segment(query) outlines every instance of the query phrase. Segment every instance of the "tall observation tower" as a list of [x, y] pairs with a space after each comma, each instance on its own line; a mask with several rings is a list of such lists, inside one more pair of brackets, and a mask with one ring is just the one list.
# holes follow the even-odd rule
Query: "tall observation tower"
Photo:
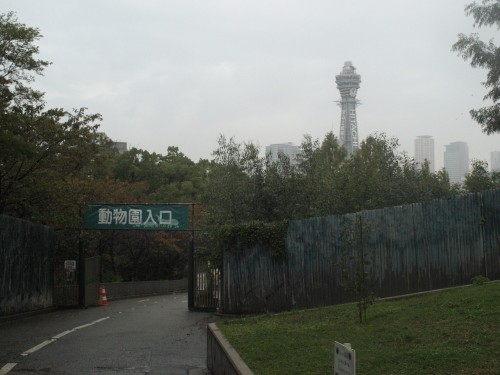
[[358, 134], [356, 114], [356, 106], [358, 102], [356, 99], [357, 90], [360, 86], [361, 76], [357, 74], [355, 68], [350, 61], [346, 61], [341, 73], [336, 76], [337, 87], [341, 95], [341, 101], [337, 103], [341, 106], [341, 119], [339, 141], [346, 149], [349, 156], [359, 147], [358, 138]]

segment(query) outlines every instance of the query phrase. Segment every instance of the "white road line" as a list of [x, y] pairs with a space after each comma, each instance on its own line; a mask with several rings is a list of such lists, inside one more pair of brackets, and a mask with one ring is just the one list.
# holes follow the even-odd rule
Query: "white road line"
[[102, 318], [87, 324], [73, 328], [72, 331], [75, 331], [84, 328], [88, 327], [101, 322], [107, 319], [109, 319], [109, 315], [108, 317]]
[[[109, 316], [97, 320], [87, 324], [73, 328], [74, 329], [64, 331], [54, 336], [50, 339], [43, 342], [26, 351], [21, 354], [22, 356], [26, 356], [33, 353], [46, 346], [60, 338], [70, 333], [80, 329], [88, 327], [101, 322], [110, 318]], [[3, 374], [0, 369], [0, 375], [4, 375]]]
[[6, 365], [1, 368], [0, 369], [0, 375], [5, 375], [11, 371], [17, 364], [18, 363], [7, 363]]
[[65, 331], [59, 334], [52, 337], [52, 339], [58, 339], [74, 331], [72, 330], [68, 330], [66, 331]]
[[138, 303], [149, 301], [149, 299], [146, 299], [138, 301]]
[[26, 356], [37, 351], [42, 348], [46, 346], [55, 341], [57, 340], [55, 339], [50, 339], [41, 343], [26, 351], [21, 354], [22, 356]]

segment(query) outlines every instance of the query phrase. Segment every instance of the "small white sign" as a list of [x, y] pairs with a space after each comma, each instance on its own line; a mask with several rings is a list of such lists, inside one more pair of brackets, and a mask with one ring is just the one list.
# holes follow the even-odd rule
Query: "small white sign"
[[356, 375], [355, 354], [355, 350], [351, 349], [350, 344], [342, 344], [334, 341], [334, 375]]
[[64, 269], [69, 270], [76, 270], [76, 260], [65, 260], [64, 263]]

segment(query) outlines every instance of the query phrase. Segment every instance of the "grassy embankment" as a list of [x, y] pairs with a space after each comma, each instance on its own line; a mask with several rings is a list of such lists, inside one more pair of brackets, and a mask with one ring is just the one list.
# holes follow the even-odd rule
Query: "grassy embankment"
[[368, 309], [367, 323], [361, 324], [357, 323], [357, 310], [355, 304], [349, 304], [221, 321], [217, 325], [255, 374], [333, 374], [333, 342], [351, 343], [356, 352], [358, 375], [372, 375], [469, 374], [500, 375], [500, 282], [458, 288], [399, 300], [379, 301]]

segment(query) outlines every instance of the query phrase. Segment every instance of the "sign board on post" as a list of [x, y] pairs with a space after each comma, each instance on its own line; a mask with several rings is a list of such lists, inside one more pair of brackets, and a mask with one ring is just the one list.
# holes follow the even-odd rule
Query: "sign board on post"
[[334, 341], [334, 375], [356, 375], [355, 350], [351, 349], [350, 344], [342, 344]]
[[64, 269], [67, 270], [76, 270], [76, 260], [65, 260], [64, 263]]
[[66, 271], [66, 282], [71, 283], [73, 283], [75, 280], [75, 275], [76, 267], [77, 263], [76, 260], [65, 260], [64, 263], [64, 268]]
[[121, 204], [104, 204], [102, 205], [89, 205], [84, 217], [84, 227], [87, 229], [108, 229], [129, 230], [133, 229], [148, 230], [171, 230], [188, 229], [188, 204], [153, 204], [149, 205]]

